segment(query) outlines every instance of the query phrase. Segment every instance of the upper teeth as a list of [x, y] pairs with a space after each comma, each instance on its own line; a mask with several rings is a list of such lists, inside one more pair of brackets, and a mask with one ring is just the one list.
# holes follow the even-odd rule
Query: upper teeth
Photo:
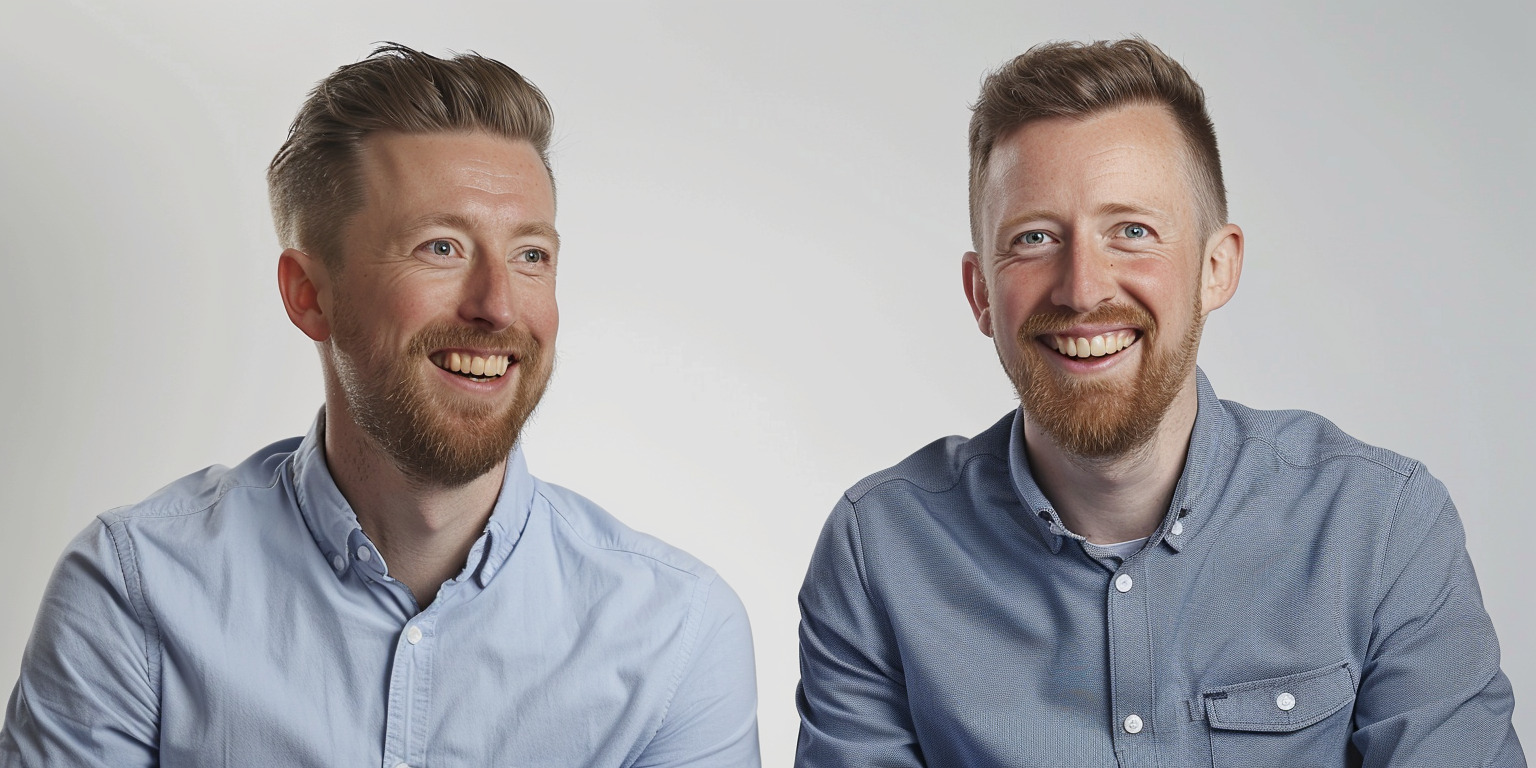
[[510, 365], [510, 358], [505, 355], [476, 356], [454, 352], [449, 352], [434, 356], [433, 362], [444, 369], [455, 372], [467, 373], [476, 376], [496, 377], [505, 374]]
[[1113, 354], [1127, 347], [1137, 339], [1134, 331], [1119, 331], [1090, 338], [1061, 336], [1051, 336], [1052, 342], [1057, 350], [1066, 356], [1083, 358], [1103, 356]]

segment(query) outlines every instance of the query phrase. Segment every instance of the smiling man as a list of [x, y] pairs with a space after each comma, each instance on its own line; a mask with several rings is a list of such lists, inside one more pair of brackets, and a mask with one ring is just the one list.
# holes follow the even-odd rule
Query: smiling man
[[550, 381], [557, 329], [555, 197], [547, 156], [552, 116], [543, 95], [511, 69], [475, 54], [442, 60], [393, 44], [333, 73], [310, 93], [267, 176], [279, 236], [278, 285], [289, 318], [320, 350], [326, 403], [308, 435], [268, 446], [235, 468], [213, 467], [173, 483], [147, 500], [100, 515], [66, 550], [48, 587], [0, 733], [0, 766], [757, 766], [758, 758], [751, 637], [742, 603], [711, 569], [674, 548], [626, 528], [588, 500], [529, 476], [518, 437]]
[[802, 592], [799, 766], [1487, 766], [1525, 765], [1511, 722], [1513, 696], [1448, 493], [1418, 462], [1354, 440], [1317, 415], [1298, 411], [1262, 412], [1219, 399], [1195, 364], [1203, 323], [1238, 289], [1244, 233], [1228, 222], [1217, 143], [1200, 88], [1176, 62], [1142, 39], [1106, 43], [1039, 45], [986, 78], [970, 124], [972, 251], [962, 259], [963, 284], [980, 330], [991, 338], [1022, 405], [981, 435], [940, 440], [846, 492], [822, 532]]

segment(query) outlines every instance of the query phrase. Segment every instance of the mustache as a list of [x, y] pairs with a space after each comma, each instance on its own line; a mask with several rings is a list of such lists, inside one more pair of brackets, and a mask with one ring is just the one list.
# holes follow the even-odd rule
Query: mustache
[[510, 351], [517, 360], [537, 359], [542, 346], [522, 324], [516, 324], [500, 332], [489, 332], [457, 325], [440, 325], [424, 328], [412, 337], [407, 348], [408, 356], [423, 356], [434, 350], [450, 347], [484, 348]]
[[1155, 320], [1145, 309], [1127, 304], [1106, 304], [1086, 313], [1062, 312], [1045, 312], [1032, 315], [1023, 322], [1018, 333], [1018, 339], [1022, 344], [1038, 336], [1058, 333], [1079, 325], [1090, 324], [1119, 324], [1135, 326], [1151, 336], [1156, 330]]

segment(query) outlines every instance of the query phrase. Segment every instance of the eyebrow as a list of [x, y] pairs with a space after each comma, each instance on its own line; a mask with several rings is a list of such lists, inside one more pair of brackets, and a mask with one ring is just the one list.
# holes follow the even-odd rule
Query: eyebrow
[[[439, 213], [422, 217], [403, 230], [404, 233], [410, 233], [431, 227], [441, 227], [453, 229], [470, 230], [475, 228], [474, 222], [462, 215], [451, 213]], [[553, 241], [557, 249], [560, 243], [560, 238], [557, 230], [552, 224], [542, 221], [527, 221], [518, 225], [509, 235], [514, 238], [534, 236], [543, 237]]]

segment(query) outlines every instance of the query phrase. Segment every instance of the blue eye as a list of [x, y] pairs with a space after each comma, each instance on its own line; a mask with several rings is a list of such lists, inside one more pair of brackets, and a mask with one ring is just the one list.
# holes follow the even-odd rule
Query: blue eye
[[1025, 245], [1038, 245], [1043, 244], [1048, 240], [1049, 236], [1045, 232], [1037, 231], [1031, 231], [1023, 234], [1020, 239]]
[[442, 240], [438, 240], [429, 244], [429, 249], [433, 255], [444, 257], [453, 255], [454, 247], [452, 241]]
[[1128, 224], [1122, 230], [1122, 234], [1128, 238], [1137, 239], [1146, 237], [1149, 233], [1146, 227], [1138, 224]]
[[529, 249], [522, 252], [521, 256], [524, 262], [530, 264], [539, 263], [546, 260], [547, 256], [543, 251], [536, 249]]

